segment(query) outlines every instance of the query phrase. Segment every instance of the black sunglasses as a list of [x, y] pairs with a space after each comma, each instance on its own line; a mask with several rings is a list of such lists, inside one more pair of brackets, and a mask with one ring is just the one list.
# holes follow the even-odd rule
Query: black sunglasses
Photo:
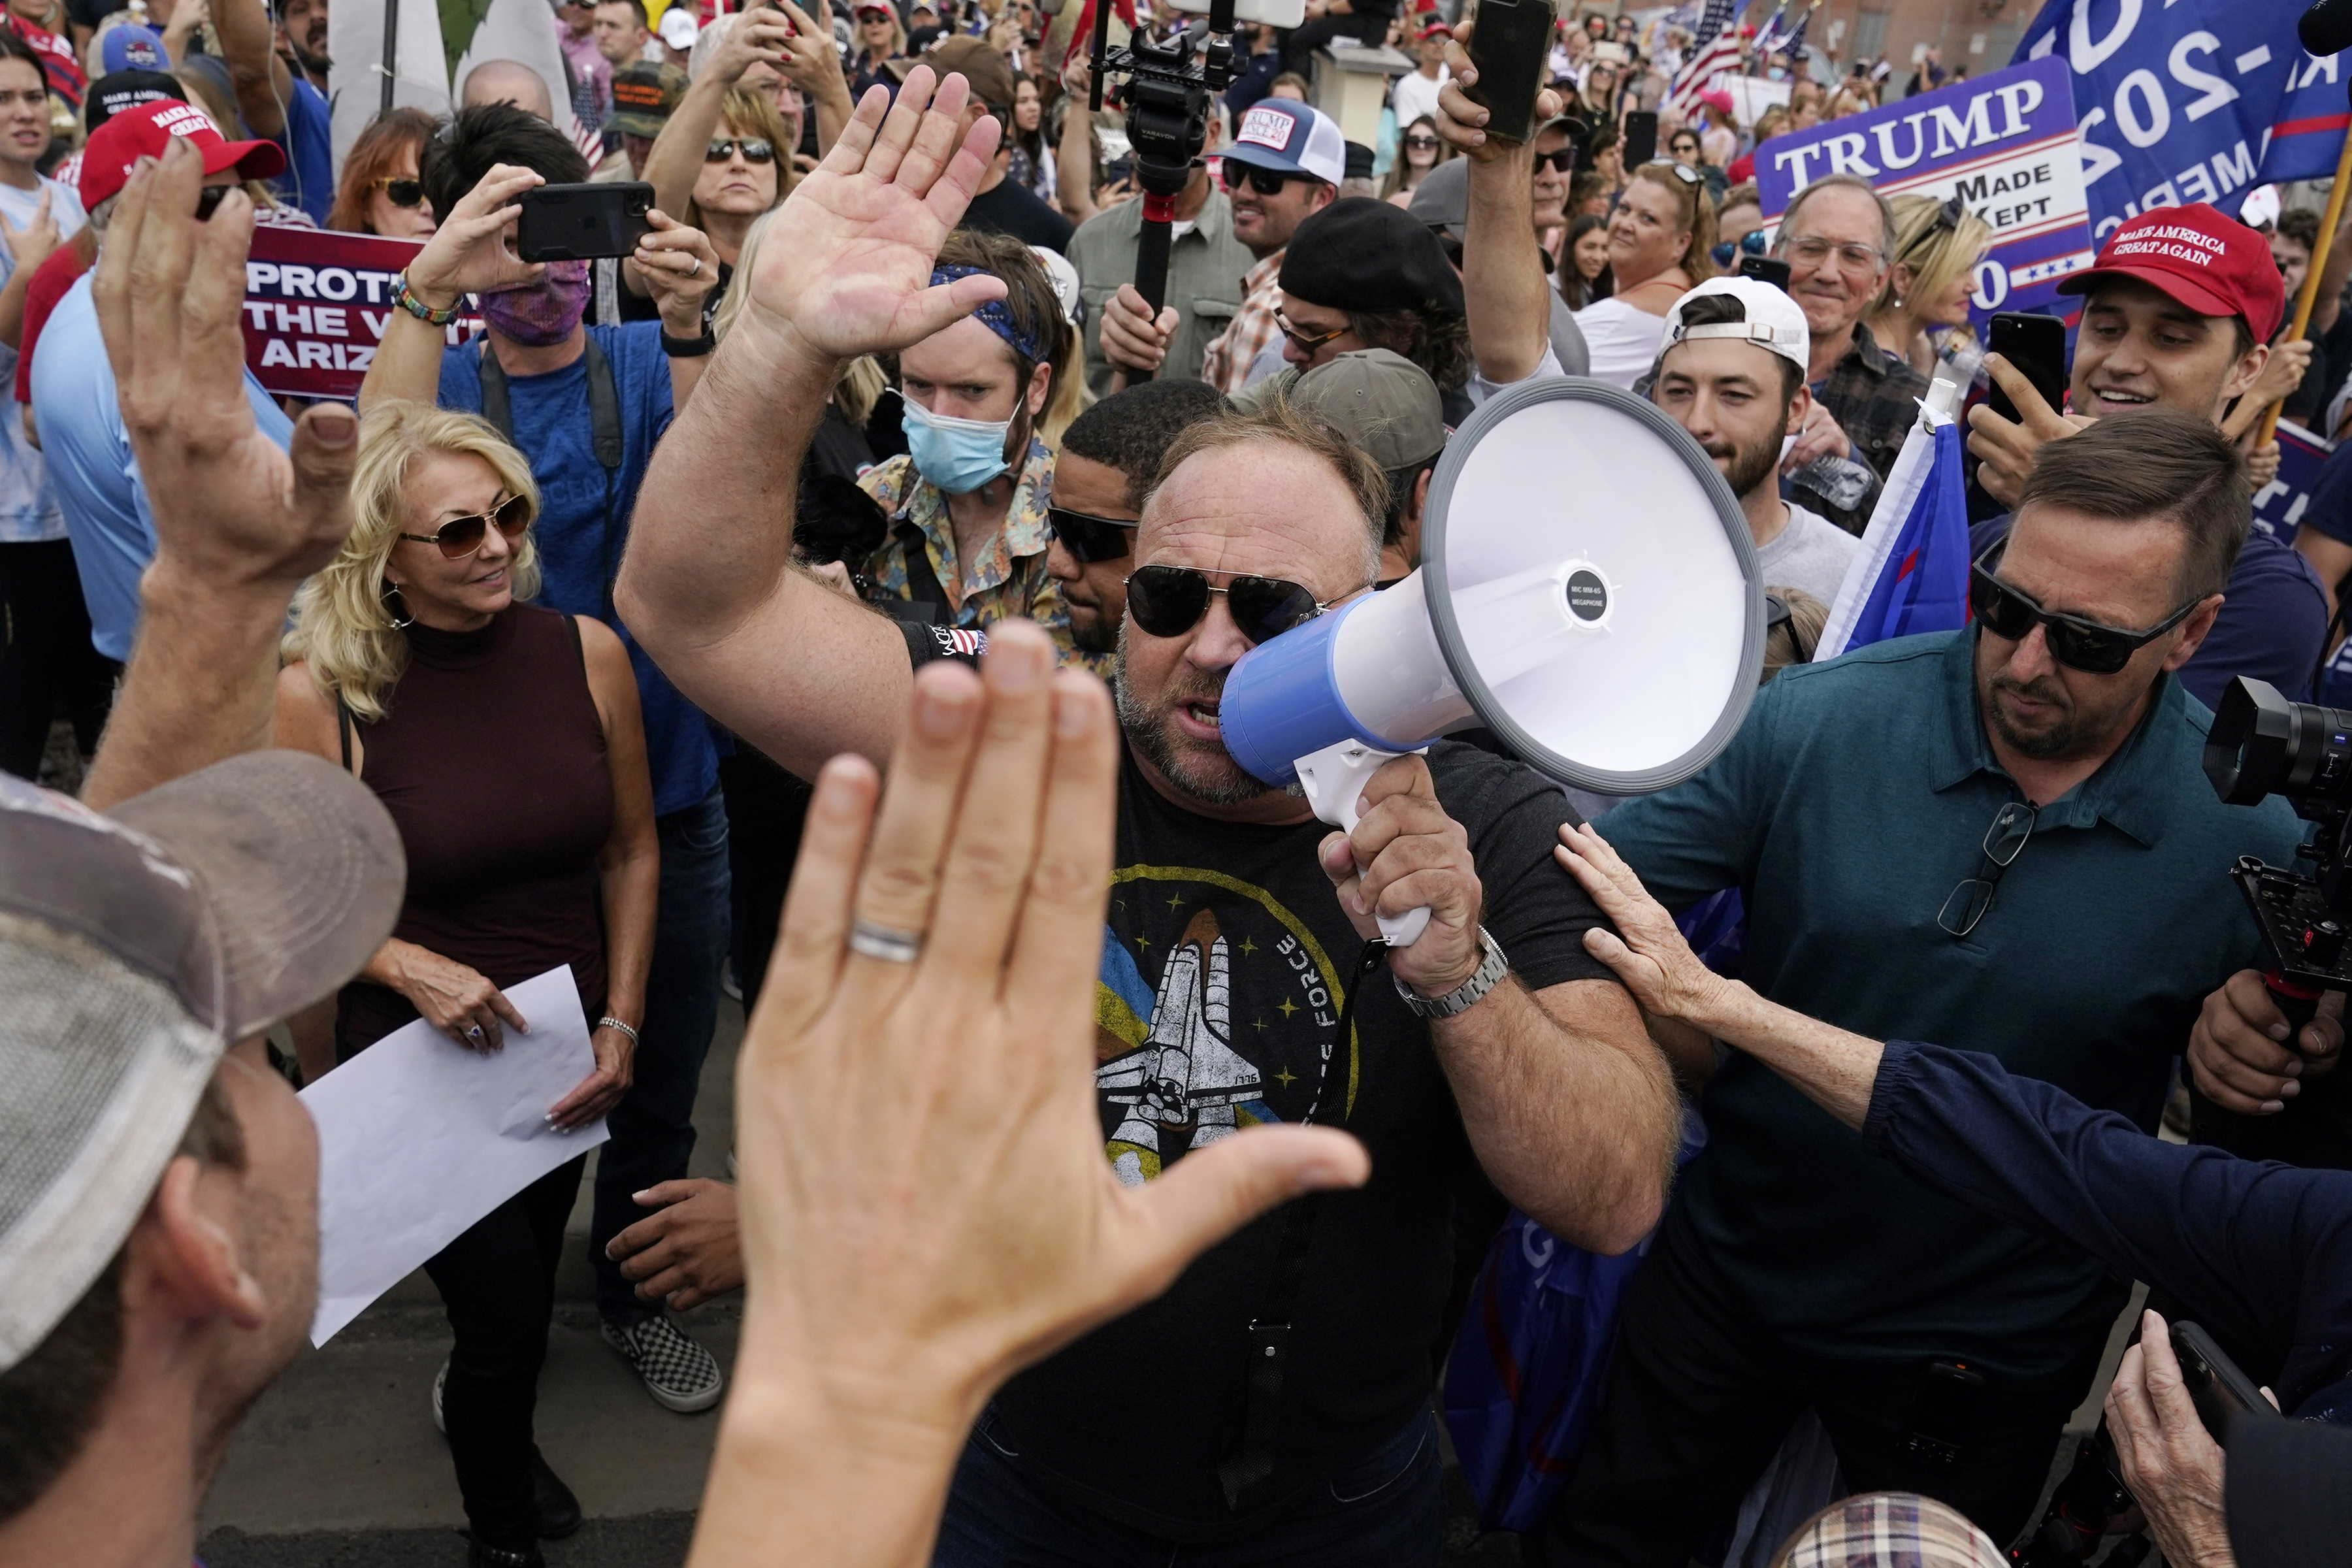
[[2037, 624], [2044, 627], [2049, 651], [2058, 663], [2086, 673], [2106, 676], [2123, 669], [2136, 651], [2179, 625], [2202, 600], [2202, 596], [2192, 598], [2158, 624], [2144, 630], [2123, 629], [2046, 610], [2030, 596], [1998, 579], [1992, 573], [2006, 539], [1993, 544], [1972, 564], [1969, 595], [1972, 610], [1981, 626], [2004, 640], [2021, 641]]
[[417, 207], [425, 198], [425, 192], [421, 181], [415, 178], [384, 177], [374, 182], [374, 187], [382, 191], [393, 205], [404, 209]]
[[1433, 135], [1409, 135], [1402, 139], [1402, 144], [1407, 150], [1421, 151], [1435, 151], [1441, 144], [1440, 140]]
[[209, 222], [231, 187], [226, 185], [203, 187], [200, 191], [194, 215], [198, 222]]
[[1238, 191], [1244, 183], [1259, 195], [1269, 196], [1277, 195], [1287, 182], [1307, 176], [1292, 174], [1227, 158], [1221, 160], [1221, 175], [1224, 187], [1229, 193]]
[[731, 158], [739, 146], [746, 162], [756, 166], [773, 163], [775, 154], [772, 143], [762, 138], [740, 138], [737, 139], [712, 139], [706, 147], [706, 163], [720, 163]]
[[435, 544], [446, 559], [463, 559], [478, 552], [485, 542], [489, 523], [495, 522], [503, 537], [510, 542], [520, 537], [532, 521], [532, 508], [529, 498], [518, 495], [501, 500], [486, 512], [450, 519], [432, 534], [399, 533], [401, 539]]
[[1130, 554], [1138, 520], [1112, 520], [1048, 505], [1047, 513], [1049, 537], [1059, 541], [1076, 562], [1083, 564], [1125, 558]]
[[1703, 176], [1688, 166], [1669, 158], [1654, 160], [1646, 167], [1660, 168], [1671, 174], [1686, 185], [1696, 185], [1703, 183]]
[[1534, 161], [1537, 166], [1549, 165], [1556, 174], [1566, 174], [1573, 172], [1577, 159], [1576, 149], [1572, 145], [1559, 148], [1549, 153], [1538, 153], [1534, 154]]
[[1236, 626], [1252, 644], [1261, 644], [1323, 613], [1330, 602], [1318, 601], [1301, 584], [1284, 580], [1236, 574], [1224, 588], [1212, 585], [1203, 573], [1188, 568], [1152, 564], [1139, 568], [1126, 579], [1129, 611], [1140, 629], [1153, 637], [1174, 637], [1192, 630], [1205, 616], [1212, 595], [1223, 595]]
[[1966, 209], [1960, 198], [1956, 195], [1945, 200], [1939, 207], [1936, 218], [1929, 227], [1915, 239], [1899, 253], [1898, 259], [1906, 258], [1932, 242], [1939, 233], [1955, 231]]
[[1938, 914], [1938, 926], [1956, 939], [1968, 937], [1991, 909], [2001, 877], [2023, 850], [2038, 822], [2038, 808], [2027, 803], [2009, 802], [2000, 808], [1980, 846], [1989, 873], [1965, 879], [1954, 888]]

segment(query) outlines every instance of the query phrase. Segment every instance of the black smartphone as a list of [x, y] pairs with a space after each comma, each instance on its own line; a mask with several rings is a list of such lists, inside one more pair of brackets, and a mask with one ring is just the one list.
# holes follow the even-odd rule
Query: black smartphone
[[1791, 270], [1788, 263], [1777, 258], [1743, 253], [1739, 256], [1735, 270], [1737, 276], [1761, 279], [1787, 292]]
[[[2061, 409], [2066, 377], [2064, 322], [2056, 316], [2028, 312], [1999, 312], [1992, 317], [1988, 346], [2024, 374], [2053, 412]], [[2016, 421], [2020, 417], [2012, 401], [1995, 380], [1987, 397], [1987, 406], [2006, 419]]]
[[1472, 100], [1489, 111], [1486, 132], [1499, 141], [1522, 145], [1533, 136], [1537, 96], [1543, 83], [1556, 16], [1551, 0], [1480, 0], [1467, 51], [1477, 72], [1476, 85], [1464, 89]]
[[1121, 184], [1130, 180], [1133, 173], [1133, 161], [1131, 156], [1123, 156], [1108, 162], [1105, 171], [1106, 184]]
[[526, 263], [631, 256], [649, 226], [646, 216], [654, 205], [654, 187], [646, 182], [548, 184], [525, 192], [520, 199], [520, 212], [517, 239], [518, 254]]
[[2202, 1327], [2193, 1322], [2175, 1321], [2170, 1326], [2170, 1341], [2187, 1388], [2202, 1423], [2217, 1442], [2225, 1439], [2227, 1423], [2233, 1414], [2274, 1417], [2278, 1413], [2262, 1394], [2258, 1386], [2224, 1353]]
[[1622, 165], [1628, 171], [1655, 160], [1657, 148], [1658, 116], [1654, 111], [1634, 110], [1624, 115], [1622, 126]]

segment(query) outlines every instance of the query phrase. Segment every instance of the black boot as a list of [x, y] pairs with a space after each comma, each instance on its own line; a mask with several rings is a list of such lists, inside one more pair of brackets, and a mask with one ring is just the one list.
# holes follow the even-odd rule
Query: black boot
[[535, 1542], [518, 1549], [503, 1549], [491, 1546], [476, 1538], [469, 1537], [468, 1568], [546, 1568], [545, 1562]]
[[532, 1452], [531, 1465], [538, 1517], [535, 1533], [541, 1540], [561, 1540], [572, 1534], [582, 1526], [583, 1510], [572, 1489], [556, 1475], [535, 1446]]

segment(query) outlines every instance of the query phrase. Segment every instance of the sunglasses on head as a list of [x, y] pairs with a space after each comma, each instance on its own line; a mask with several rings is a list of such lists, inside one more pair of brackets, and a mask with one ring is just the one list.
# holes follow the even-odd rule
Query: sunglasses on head
[[1235, 574], [1223, 588], [1210, 584], [1207, 574], [1193, 569], [1162, 565], [1140, 566], [1126, 579], [1129, 610], [1139, 628], [1155, 637], [1175, 637], [1193, 629], [1205, 616], [1212, 595], [1223, 595], [1236, 628], [1254, 645], [1263, 643], [1323, 613], [1331, 602], [1317, 601], [1308, 588], [1286, 580]]
[[1538, 152], [1534, 155], [1535, 164], [1539, 167], [1549, 165], [1556, 174], [1568, 174], [1573, 172], [1577, 158], [1576, 151], [1573, 146], [1565, 146], [1548, 153]]
[[1906, 258], [1928, 245], [1941, 233], [1955, 231], [1967, 210], [1960, 198], [1956, 195], [1944, 200], [1931, 226], [1899, 254]]
[[380, 190], [393, 205], [404, 209], [417, 207], [425, 198], [425, 193], [420, 180], [414, 177], [382, 177], [373, 183], [373, 188]]
[[463, 559], [478, 552], [486, 541], [488, 525], [495, 522], [503, 537], [510, 543], [520, 537], [532, 521], [532, 505], [526, 496], [513, 496], [499, 502], [486, 512], [450, 519], [431, 534], [401, 532], [400, 539], [434, 544], [446, 559]]
[[1658, 168], [1670, 173], [1686, 185], [1696, 185], [1703, 183], [1703, 177], [1695, 170], [1686, 165], [1670, 159], [1658, 159], [1652, 162], [1647, 167]]
[[1221, 160], [1221, 176], [1225, 188], [1229, 193], [1239, 191], [1244, 183], [1260, 196], [1272, 196], [1278, 195], [1286, 184], [1292, 180], [1305, 177], [1238, 162], [1231, 158]]
[[1138, 521], [1134, 520], [1111, 520], [1048, 505], [1047, 513], [1049, 537], [1059, 541], [1076, 562], [1083, 564], [1125, 558], [1130, 554]]
[[2089, 674], [2108, 675], [2122, 670], [2136, 651], [2179, 625], [2202, 599], [2192, 598], [2156, 626], [2144, 630], [2123, 629], [2046, 610], [2026, 594], [2000, 581], [1992, 574], [2006, 540], [1995, 543], [1971, 565], [1970, 605], [1980, 625], [2005, 641], [2021, 641], [2037, 624], [2044, 627], [2046, 643], [2055, 662]]
[[764, 165], [773, 162], [775, 155], [772, 144], [763, 138], [722, 139], [711, 139], [706, 149], [706, 163], [719, 163], [730, 160], [740, 147], [744, 161], [754, 165]]

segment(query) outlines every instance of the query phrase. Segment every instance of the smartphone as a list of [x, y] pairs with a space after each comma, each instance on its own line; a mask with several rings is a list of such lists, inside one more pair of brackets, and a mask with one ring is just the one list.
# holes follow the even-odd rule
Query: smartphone
[[1791, 273], [1789, 264], [1778, 258], [1744, 253], [1739, 256], [1735, 270], [1737, 276], [1761, 279], [1787, 292]]
[[1625, 114], [1622, 128], [1622, 165], [1628, 171], [1655, 160], [1657, 150], [1658, 115], [1654, 111], [1634, 110]]
[[1537, 96], [1543, 83], [1556, 16], [1551, 0], [1480, 0], [1467, 50], [1478, 74], [1475, 86], [1464, 89], [1469, 98], [1490, 112], [1486, 132], [1499, 141], [1522, 145], [1533, 136]]
[[2170, 1341], [2187, 1388], [2203, 1425], [2217, 1442], [2225, 1439], [2227, 1422], [2233, 1414], [2271, 1416], [2278, 1414], [2252, 1380], [2225, 1354], [2200, 1324], [2177, 1321], [2170, 1325]]
[[[2056, 316], [2026, 312], [2000, 312], [1992, 316], [1988, 348], [2000, 355], [2025, 375], [2053, 411], [2061, 409], [2066, 377], [2064, 322]], [[1987, 397], [1987, 406], [2004, 418], [2016, 422], [2020, 416], [2011, 398], [1995, 380]]]
[[521, 210], [517, 238], [518, 254], [526, 263], [630, 256], [649, 226], [646, 216], [654, 205], [654, 187], [645, 181], [548, 184], [525, 192], [519, 200]]

